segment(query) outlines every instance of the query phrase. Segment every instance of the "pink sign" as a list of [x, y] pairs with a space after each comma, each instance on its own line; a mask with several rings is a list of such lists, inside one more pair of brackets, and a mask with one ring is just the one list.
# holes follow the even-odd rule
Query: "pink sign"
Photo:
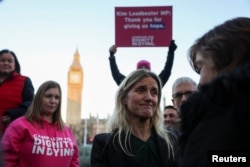
[[115, 42], [118, 47], [158, 47], [169, 46], [170, 42], [172, 39], [172, 6], [161, 6], [157, 7], [115, 7]]

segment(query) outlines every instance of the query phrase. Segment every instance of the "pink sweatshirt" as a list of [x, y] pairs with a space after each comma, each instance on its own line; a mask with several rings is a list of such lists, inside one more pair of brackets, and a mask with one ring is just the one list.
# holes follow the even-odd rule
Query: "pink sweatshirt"
[[43, 120], [43, 128], [36, 124], [35, 126], [29, 122], [22, 116], [11, 123], [6, 130], [1, 141], [4, 149], [4, 162], [7, 167], [79, 167], [79, 163], [78, 150], [76, 142], [73, 134], [69, 127], [65, 127], [65, 130], [59, 130], [56, 125], [51, 125], [48, 121]]

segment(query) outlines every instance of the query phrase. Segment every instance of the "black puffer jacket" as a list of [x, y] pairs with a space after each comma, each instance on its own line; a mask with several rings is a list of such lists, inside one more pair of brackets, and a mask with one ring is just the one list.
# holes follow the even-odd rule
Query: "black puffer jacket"
[[179, 140], [182, 160], [181, 161], [181, 167], [206, 167], [211, 160], [209, 154], [213, 151], [229, 151], [233, 152], [236, 151], [249, 153], [250, 149], [250, 88], [250, 65], [242, 67], [229, 73], [219, 76], [211, 83], [202, 87], [199, 92], [193, 94], [181, 107], [182, 117], [181, 134]]

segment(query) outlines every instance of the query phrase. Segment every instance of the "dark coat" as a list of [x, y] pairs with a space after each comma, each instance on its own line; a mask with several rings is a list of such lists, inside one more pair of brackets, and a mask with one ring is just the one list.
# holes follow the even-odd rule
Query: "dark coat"
[[250, 151], [250, 129], [249, 125], [250, 119], [250, 66], [246, 66], [229, 73], [219, 76], [209, 84], [202, 87], [200, 91], [192, 95], [181, 107], [182, 117], [181, 133], [179, 142], [181, 150], [181, 154], [182, 160], [181, 167], [206, 167], [211, 160], [211, 151], [226, 151], [234, 152], [239, 151], [245, 153]]
[[[165, 85], [169, 78], [170, 77], [173, 64], [174, 58], [174, 51], [169, 51], [168, 54], [167, 59], [165, 63], [164, 67], [160, 74], [158, 75], [162, 83], [162, 88]], [[121, 85], [120, 84], [124, 79], [126, 76], [121, 73], [120, 72], [116, 63], [115, 57], [114, 56], [110, 56], [109, 59], [110, 63], [110, 67], [113, 79], [114, 79], [117, 85]]]
[[[118, 145], [116, 143], [116, 148], [113, 143], [114, 136], [114, 132], [113, 134], [109, 133], [103, 133], [95, 136], [92, 149], [91, 160], [91, 167], [138, 167], [140, 166], [133, 156], [129, 156], [122, 152]], [[168, 149], [166, 143], [163, 139], [158, 136], [157, 137], [157, 145], [159, 150], [159, 154], [161, 163], [161, 167], [174, 167], [178, 166], [176, 161], [172, 159], [171, 160], [168, 158], [169, 152], [168, 154]], [[171, 136], [171, 141], [177, 139], [173, 136]]]

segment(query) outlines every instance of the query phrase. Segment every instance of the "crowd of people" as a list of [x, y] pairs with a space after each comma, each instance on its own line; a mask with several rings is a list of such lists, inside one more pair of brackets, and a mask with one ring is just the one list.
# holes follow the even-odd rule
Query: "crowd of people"
[[[250, 18], [244, 17], [237, 17], [226, 21], [210, 29], [195, 41], [188, 51], [188, 61], [195, 72], [199, 74], [200, 78], [198, 83], [188, 76], [184, 76], [176, 79], [172, 86], [172, 104], [168, 104], [161, 110], [162, 87], [166, 84], [171, 74], [174, 58], [174, 51], [178, 48], [173, 39], [170, 43], [166, 62], [163, 71], [158, 75], [152, 71], [150, 61], [142, 60], [137, 63], [136, 68], [127, 77], [119, 72], [114, 56], [118, 47], [114, 45], [109, 48], [109, 57], [111, 73], [118, 86], [115, 96], [115, 104], [113, 113], [107, 122], [108, 132], [100, 133], [94, 137], [91, 155], [91, 167], [106, 167], [127, 166], [136, 167], [140, 166], [149, 167], [155, 166], [164, 167], [200, 167], [209, 166], [213, 152], [219, 153], [223, 151], [223, 156], [238, 156], [245, 157], [249, 154], [250, 148], [249, 142], [250, 138], [248, 123], [250, 119], [249, 89], [250, 79], [250, 24]], [[46, 81], [40, 85], [35, 95], [31, 79], [21, 74], [20, 64], [14, 52], [3, 49], [0, 53], [0, 133], [1, 163], [7, 167], [17, 166], [22, 167], [31, 166], [42, 167], [46, 166], [79, 167], [79, 157], [78, 148], [74, 135], [71, 130], [62, 120], [61, 111], [62, 94], [60, 84], [54, 81]], [[237, 163], [244, 163], [244, 161], [237, 161]]]

